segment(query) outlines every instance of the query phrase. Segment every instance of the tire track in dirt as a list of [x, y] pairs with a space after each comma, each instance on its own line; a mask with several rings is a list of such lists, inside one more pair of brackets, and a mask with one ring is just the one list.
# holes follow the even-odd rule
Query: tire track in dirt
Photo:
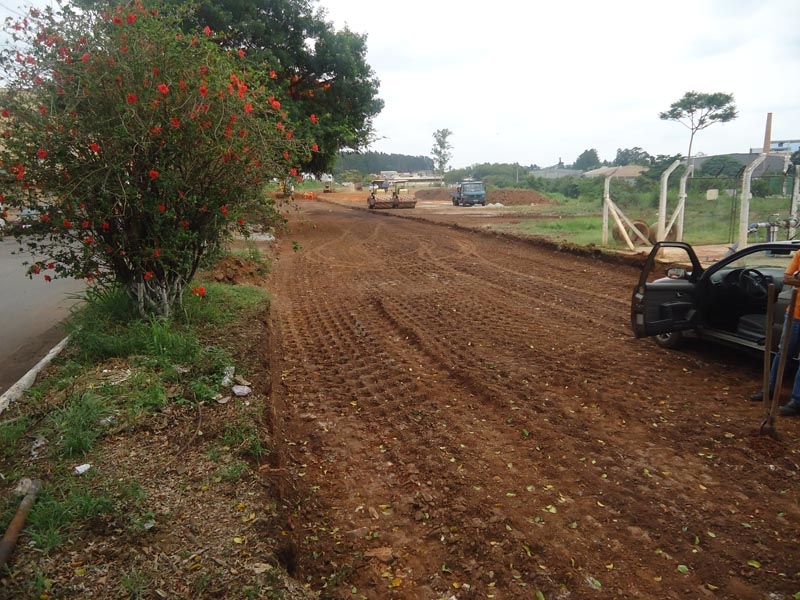
[[[359, 223], [348, 215], [347, 235], [326, 224], [331, 236], [298, 237], [304, 251], [281, 255], [275, 270], [275, 327], [282, 342], [280, 398], [286, 420], [287, 468], [301, 485], [289, 518], [301, 558], [301, 571], [330, 597], [350, 597], [353, 586], [366, 598], [439, 598], [458, 590], [458, 598], [482, 597], [501, 590], [505, 597], [529, 598], [534, 587], [553, 597], [567, 589], [580, 596], [602, 579], [602, 597], [682, 597], [686, 595], [661, 584], [676, 561], [694, 559], [691, 532], [699, 532], [716, 518], [714, 498], [698, 503], [695, 498], [699, 484], [712, 491], [724, 476], [708, 458], [691, 451], [703, 434], [674, 426], [675, 402], [654, 382], [655, 410], [646, 380], [658, 381], [677, 362], [692, 366], [693, 358], [666, 361], [658, 351], [644, 351], [624, 333], [627, 289], [615, 296], [607, 291], [633, 285], [621, 275], [606, 274], [603, 284], [582, 297], [573, 282], [563, 282], [564, 267], [548, 266], [545, 253], [508, 252], [505, 244], [487, 244], [496, 255], [485, 259], [469, 232], [420, 232], [420, 225], [387, 227], [377, 218]], [[707, 378], [688, 373], [687, 395], [725, 386], [726, 373]], [[714, 556], [726, 568], [740, 559], [720, 546]], [[587, 305], [598, 308], [588, 328], [575, 326]], [[628, 359], [648, 355], [636, 374], [628, 373]], [[534, 270], [524, 261], [534, 255], [543, 257]], [[734, 511], [749, 495], [726, 504]], [[714, 564], [695, 561], [699, 568], [711, 571]], [[627, 437], [647, 442], [630, 447]], [[568, 266], [580, 262], [566, 256]]]

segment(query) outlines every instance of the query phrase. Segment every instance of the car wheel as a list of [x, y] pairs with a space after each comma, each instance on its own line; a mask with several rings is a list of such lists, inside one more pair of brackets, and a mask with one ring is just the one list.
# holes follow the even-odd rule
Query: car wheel
[[685, 341], [685, 337], [682, 331], [665, 333], [654, 336], [654, 340], [657, 345], [663, 348], [670, 349], [676, 349], [683, 345]]

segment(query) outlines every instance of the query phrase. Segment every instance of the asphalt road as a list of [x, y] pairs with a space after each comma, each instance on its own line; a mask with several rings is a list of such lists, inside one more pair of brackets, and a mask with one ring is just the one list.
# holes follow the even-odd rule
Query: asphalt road
[[83, 282], [72, 280], [56, 280], [46, 283], [41, 277], [27, 278], [23, 264], [26, 255], [15, 254], [19, 247], [11, 238], [0, 239], [0, 393], [4, 392], [41, 359], [55, 345], [65, 336], [61, 325], [69, 313], [70, 308], [79, 300], [78, 296], [86, 286]]

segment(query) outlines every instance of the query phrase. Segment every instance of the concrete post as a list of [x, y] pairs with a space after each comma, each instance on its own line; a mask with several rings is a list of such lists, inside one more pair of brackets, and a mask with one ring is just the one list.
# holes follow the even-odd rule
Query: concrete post
[[667, 197], [668, 180], [673, 171], [679, 166], [681, 162], [680, 160], [676, 160], [662, 173], [660, 183], [660, 192], [658, 218], [657, 237], [656, 241], [663, 241], [666, 236], [666, 219]]
[[745, 168], [743, 176], [739, 222], [738, 250], [747, 247], [747, 233], [749, 217], [749, 203], [752, 197], [751, 188], [751, 184], [752, 174], [757, 167], [766, 160], [768, 154], [762, 153], [752, 162]]

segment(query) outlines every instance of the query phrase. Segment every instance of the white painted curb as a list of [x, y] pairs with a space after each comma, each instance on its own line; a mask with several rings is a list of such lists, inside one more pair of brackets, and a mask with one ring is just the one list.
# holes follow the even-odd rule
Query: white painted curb
[[0, 396], [0, 413], [2, 413], [12, 402], [16, 400], [28, 389], [34, 384], [38, 374], [66, 347], [68, 340], [68, 336], [49, 351], [47, 355], [41, 360], [19, 380]]

